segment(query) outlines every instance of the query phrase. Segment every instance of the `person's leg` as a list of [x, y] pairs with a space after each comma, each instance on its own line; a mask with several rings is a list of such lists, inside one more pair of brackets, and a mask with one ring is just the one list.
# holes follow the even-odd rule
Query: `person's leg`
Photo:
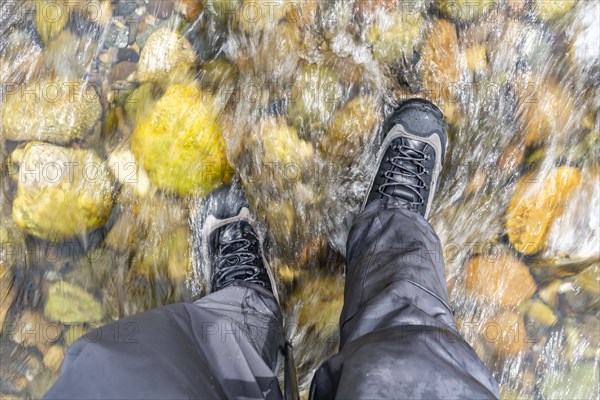
[[192, 304], [183, 303], [162, 307], [121, 320], [89, 333], [74, 343], [67, 353], [59, 380], [46, 395], [46, 399], [213, 399], [220, 398], [279, 399], [281, 395], [277, 378], [283, 341], [281, 314], [277, 302], [270, 292], [256, 284], [239, 282], [213, 293]]
[[256, 399], [278, 399], [282, 397], [277, 378], [284, 348], [282, 318], [279, 308], [275, 281], [263, 253], [263, 242], [244, 195], [239, 187], [231, 185], [214, 192], [200, 205], [193, 224], [200, 264], [195, 269], [200, 275], [198, 279], [209, 287], [210, 294], [192, 304], [179, 304], [162, 307], [121, 320], [89, 333], [74, 343], [67, 353], [60, 378], [45, 396], [49, 399], [210, 399], [233, 398]]
[[383, 200], [369, 205], [355, 223], [348, 240], [345, 302], [340, 321], [341, 339], [340, 352], [328, 360], [316, 373], [313, 381], [311, 397], [315, 399], [339, 398], [394, 399], [477, 399], [498, 397], [498, 387], [486, 368], [472, 349], [457, 332], [448, 304], [440, 242], [425, 219], [413, 211], [404, 209], [390, 201]]
[[499, 396], [497, 383], [472, 349], [458, 333], [449, 305], [440, 240], [424, 217], [428, 213], [437, 177], [432, 169], [443, 162], [443, 140], [430, 138], [436, 134], [444, 136], [444, 128], [440, 126], [441, 115], [432, 105], [417, 102], [400, 107], [382, 149], [378, 174], [373, 183], [365, 209], [354, 223], [347, 242], [345, 300], [340, 321], [340, 352], [327, 360], [315, 374], [311, 388], [311, 399], [350, 398], [381, 399], [468, 399], [495, 398]]

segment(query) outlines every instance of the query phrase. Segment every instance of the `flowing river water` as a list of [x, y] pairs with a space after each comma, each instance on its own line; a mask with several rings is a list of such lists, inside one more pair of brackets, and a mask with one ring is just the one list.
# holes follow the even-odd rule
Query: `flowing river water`
[[[262, 0], [0, 0], [0, 160], [0, 398], [40, 398], [57, 377], [67, 346], [96, 327], [156, 306], [199, 298], [207, 286], [198, 278], [195, 215], [207, 193], [232, 179], [241, 181], [268, 237], [268, 258], [278, 276], [288, 338], [292, 339], [304, 397], [314, 371], [337, 348], [338, 320], [343, 300], [345, 240], [373, 172], [378, 132], [386, 115], [403, 99], [422, 96], [436, 103], [446, 115], [450, 145], [430, 220], [441, 240], [452, 306], [461, 331], [501, 384], [503, 399], [595, 399], [599, 397], [600, 319], [600, 97], [599, 84], [600, 4], [595, 0]], [[135, 327], [115, 325], [115, 340], [135, 340]]]

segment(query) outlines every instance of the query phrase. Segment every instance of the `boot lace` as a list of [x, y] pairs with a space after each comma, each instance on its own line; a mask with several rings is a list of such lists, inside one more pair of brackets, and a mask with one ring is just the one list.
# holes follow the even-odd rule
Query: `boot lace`
[[223, 287], [235, 280], [241, 280], [258, 284], [265, 286], [264, 282], [260, 278], [261, 272], [261, 268], [259, 267], [260, 261], [256, 253], [251, 251], [253, 242], [258, 242], [257, 238], [253, 241], [243, 238], [231, 240], [222, 240], [219, 247], [219, 254], [218, 267], [215, 272], [214, 281], [218, 287]]
[[406, 199], [410, 204], [411, 207], [417, 208], [424, 203], [424, 199], [421, 193], [422, 189], [428, 190], [424, 176], [430, 173], [423, 163], [429, 159], [429, 156], [423, 152], [401, 144], [392, 148], [400, 153], [393, 157], [387, 157], [385, 161], [390, 162], [396, 169], [389, 169], [381, 175], [388, 180], [378, 188], [378, 192], [382, 195], [388, 197], [394, 197], [393, 195], [386, 193], [385, 188], [397, 186], [408, 189], [413, 195], [412, 200]]

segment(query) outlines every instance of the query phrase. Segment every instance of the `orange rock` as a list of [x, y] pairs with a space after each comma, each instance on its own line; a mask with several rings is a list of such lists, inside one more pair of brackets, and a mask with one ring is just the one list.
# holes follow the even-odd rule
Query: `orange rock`
[[459, 80], [460, 75], [459, 64], [459, 51], [458, 40], [455, 26], [447, 20], [440, 19], [434, 22], [426, 40], [421, 50], [421, 66], [420, 71], [422, 76], [424, 93], [425, 97], [432, 99], [435, 102], [441, 102], [445, 100], [451, 101], [455, 94], [453, 88]]
[[505, 357], [514, 356], [523, 351], [529, 349], [531, 343], [537, 339], [528, 334], [524, 319], [516, 312], [506, 310], [487, 320], [482, 327], [482, 338], [494, 352], [499, 357]]
[[490, 258], [482, 256], [477, 256], [468, 262], [465, 271], [467, 291], [493, 304], [512, 307], [517, 306], [526, 300], [532, 297], [536, 290], [536, 285], [526, 265], [516, 258], [507, 255], [496, 258]]
[[517, 88], [519, 109], [522, 116], [522, 127], [526, 145], [533, 143], [539, 140], [547, 138], [553, 135], [564, 135], [573, 131], [569, 125], [570, 118], [575, 112], [575, 102], [569, 91], [559, 87], [556, 83], [544, 83], [533, 80], [519, 84]]
[[509, 239], [515, 249], [524, 254], [530, 255], [537, 253], [543, 249], [545, 245], [549, 228], [554, 219], [560, 215], [563, 211], [569, 196], [581, 181], [581, 170], [575, 167], [567, 166], [560, 166], [551, 171], [540, 185], [537, 177], [528, 175], [521, 178], [506, 213], [506, 228]]

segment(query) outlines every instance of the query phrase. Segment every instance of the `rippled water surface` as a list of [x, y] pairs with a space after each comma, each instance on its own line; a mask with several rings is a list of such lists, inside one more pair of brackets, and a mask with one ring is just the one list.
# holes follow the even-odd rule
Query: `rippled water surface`
[[[0, 398], [41, 398], [57, 376], [67, 346], [93, 328], [159, 305], [192, 300], [204, 294], [206, 284], [198, 279], [194, 216], [207, 193], [232, 179], [240, 180], [269, 237], [268, 258], [278, 273], [288, 336], [293, 340], [304, 395], [314, 371], [337, 347], [337, 325], [343, 297], [345, 239], [372, 173], [379, 132], [386, 115], [404, 98], [427, 97], [442, 109], [449, 127], [450, 146], [430, 220], [441, 240], [451, 300], [461, 331], [500, 382], [504, 398], [559, 399], [594, 399], [599, 397], [600, 156], [599, 83], [600, 4], [596, 1], [510, 0], [273, 0], [0, 0], [0, 156], [2, 160], [0, 202]], [[116, 341], [136, 333], [116, 330]]]

